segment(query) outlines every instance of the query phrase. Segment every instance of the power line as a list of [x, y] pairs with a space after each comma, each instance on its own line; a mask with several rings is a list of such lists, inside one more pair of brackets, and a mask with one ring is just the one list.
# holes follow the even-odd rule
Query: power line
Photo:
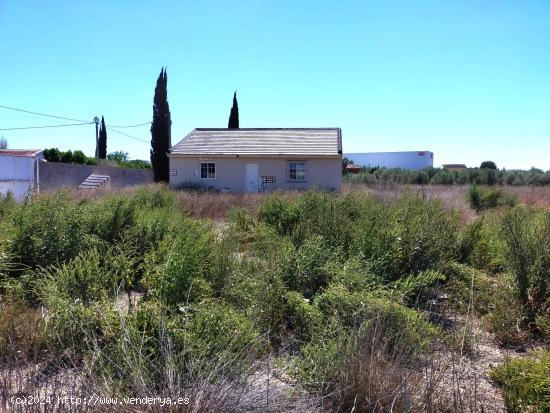
[[[82, 123], [76, 124], [53, 125], [45, 126], [28, 127], [14, 128], [10, 128], [0, 129], [1, 130], [11, 130], [34, 129], [54, 127], [73, 126], [89, 124], [95, 123], [79, 119], [75, 119], [61, 116], [46, 114], [13, 107], [10, 106], [0, 105], [0, 108], [47, 117], [53, 118], [73, 121]], [[149, 141], [133, 136], [117, 130], [112, 128], [130, 128], [148, 125], [151, 123], [149, 122], [134, 125], [108, 126], [105, 127], [111, 131], [130, 138], [139, 141], [146, 143], [149, 143]]]
[[[0, 108], [21, 112], [26, 113], [58, 119], [67, 120], [78, 122], [89, 122], [81, 119], [75, 119], [62, 116], [46, 114], [27, 110], [13, 107], [9, 106], [0, 105]], [[149, 122], [145, 122], [140, 124], [130, 125], [119, 125], [121, 126], [113, 125], [107, 125], [111, 127], [122, 128], [130, 128], [143, 126], [152, 124]]]
[[121, 126], [115, 125], [106, 125], [107, 127], [120, 128], [130, 128], [143, 126], [152, 124], [150, 123], [152, 122], [146, 122], [144, 123], [133, 125], [125, 125]]
[[151, 143], [149, 141], [133, 136], [117, 130], [112, 128], [113, 127], [108, 127], [106, 126], [107, 129], [111, 131], [122, 135], [139, 141], [147, 143]]
[[85, 122], [81, 123], [65, 124], [52, 125], [34, 126], [26, 127], [4, 128], [0, 128], [1, 132], [2, 131], [23, 130], [32, 129], [53, 128], [60, 127], [77, 126], [88, 125], [95, 123], [93, 122]]
[[16, 108], [8, 106], [0, 105], [0, 108], [16, 111], [42, 116], [59, 119], [80, 122], [88, 122], [88, 121], [80, 119], [76, 119], [65, 117], [53, 115], [46, 114], [32, 111]]

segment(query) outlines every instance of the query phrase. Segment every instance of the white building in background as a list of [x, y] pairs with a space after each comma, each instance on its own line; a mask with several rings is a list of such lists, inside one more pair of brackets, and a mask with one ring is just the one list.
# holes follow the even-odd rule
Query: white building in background
[[359, 153], [352, 153], [344, 154], [344, 157], [352, 161], [356, 166], [375, 168], [375, 167], [386, 168], [397, 168], [411, 170], [417, 170], [429, 167], [433, 167], [433, 152], [427, 151], [405, 151], [401, 152], [381, 152]]
[[42, 150], [33, 150], [8, 149], [4, 150], [0, 150], [0, 193], [4, 195], [9, 192], [12, 192], [16, 199], [20, 200], [24, 199], [29, 192], [38, 192], [39, 188], [39, 162], [44, 159]]

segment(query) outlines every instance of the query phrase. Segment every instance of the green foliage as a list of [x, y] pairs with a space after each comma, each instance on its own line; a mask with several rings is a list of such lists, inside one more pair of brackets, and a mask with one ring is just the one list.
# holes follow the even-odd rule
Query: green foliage
[[7, 216], [14, 212], [16, 208], [16, 202], [12, 192], [8, 191], [5, 195], [0, 193], [0, 221], [4, 220]]
[[523, 323], [525, 316], [525, 312], [524, 307], [518, 298], [517, 291], [509, 277], [505, 276], [493, 287], [490, 310], [483, 318], [483, 323], [487, 330], [495, 337], [496, 341], [505, 346], [513, 346], [521, 344], [522, 340], [522, 332], [520, 328]]
[[156, 82], [153, 110], [153, 118], [151, 126], [151, 149], [150, 153], [151, 164], [153, 169], [155, 182], [169, 182], [169, 164], [167, 155], [171, 145], [171, 120], [169, 106], [167, 98], [167, 76], [166, 71], [163, 67]]
[[239, 117], [238, 104], [236, 95], [235, 91], [233, 98], [233, 102], [228, 122], [228, 128], [231, 129], [238, 129], [239, 127]]
[[380, 185], [405, 184], [414, 185], [424, 183], [427, 177], [429, 184], [450, 185], [462, 185], [466, 184], [487, 185], [511, 185], [515, 186], [530, 185], [534, 185], [541, 186], [550, 184], [550, 171], [545, 172], [537, 169], [525, 170], [499, 170], [488, 168], [471, 168], [461, 171], [453, 171], [442, 168], [427, 168], [422, 171], [413, 171], [401, 169], [397, 169], [376, 168], [357, 174], [350, 174], [344, 173], [344, 182], [352, 183], [361, 183], [371, 185]]
[[494, 309], [496, 301], [495, 292], [495, 287], [499, 281], [490, 278], [483, 272], [475, 269], [463, 264], [455, 263], [449, 263], [442, 271], [447, 281], [444, 286], [443, 289], [450, 298], [450, 305], [461, 313], [467, 313], [469, 309], [479, 315], [483, 315]]
[[491, 372], [491, 377], [497, 384], [503, 388], [503, 394], [507, 409], [510, 413], [533, 412], [539, 412], [541, 413], [550, 411], [550, 351], [543, 351], [533, 357], [518, 359], [508, 359], [501, 365], [495, 368]]
[[550, 211], [535, 211], [519, 207], [511, 210], [502, 218], [501, 230], [502, 236], [506, 244], [506, 255], [508, 265], [515, 279], [520, 300], [526, 309], [529, 320], [533, 320], [536, 312], [542, 308], [550, 297]]
[[104, 117], [102, 115], [98, 136], [97, 146], [96, 151], [97, 149], [97, 157], [100, 159], [106, 159], [107, 153], [107, 131], [105, 125]]
[[478, 212], [497, 207], [503, 206], [514, 207], [517, 201], [514, 196], [505, 194], [503, 190], [499, 188], [487, 189], [480, 188], [476, 185], [471, 185], [467, 194], [467, 199], [472, 209], [476, 210]]
[[481, 169], [491, 169], [496, 170], [497, 168], [496, 164], [492, 161], [485, 161], [481, 163], [480, 168]]
[[14, 261], [32, 268], [64, 262], [76, 256], [84, 246], [89, 244], [90, 239], [86, 231], [85, 225], [81, 211], [70, 202], [67, 193], [61, 193], [34, 198], [22, 205], [14, 215], [13, 220], [16, 228], [11, 247]]
[[151, 165], [150, 162], [142, 160], [129, 160], [127, 152], [121, 151], [114, 151], [116, 152], [109, 153], [106, 158], [111, 161], [115, 161], [119, 167], [127, 168], [144, 169], [151, 169]]
[[70, 150], [63, 152], [56, 148], [51, 148], [43, 150], [44, 159], [50, 162], [58, 162], [78, 164], [92, 164], [90, 163], [92, 160], [95, 165], [95, 159], [89, 158], [80, 150], [76, 150], [73, 152]]
[[204, 357], [213, 358], [222, 351], [231, 353], [237, 356], [241, 354], [247, 349], [259, 350], [263, 344], [261, 339], [250, 320], [237, 312], [231, 307], [219, 302], [211, 302], [205, 301], [194, 306], [191, 310], [194, 313], [192, 319], [192, 332], [194, 351], [201, 354]]
[[290, 253], [287, 259], [284, 271], [284, 277], [285, 283], [290, 290], [299, 291], [305, 298], [311, 298], [327, 286], [330, 280], [330, 275], [325, 266], [327, 262], [334, 259], [334, 253], [329, 249], [321, 236], [316, 235], [306, 239], [302, 245], [295, 249], [288, 250]]
[[214, 237], [211, 229], [199, 222], [190, 220], [185, 220], [171, 233], [160, 242], [158, 246], [150, 255], [150, 266], [151, 270], [146, 276], [146, 284], [152, 296], [171, 307], [196, 301], [211, 295], [211, 286], [207, 281], [211, 259]]
[[290, 291], [285, 295], [286, 303], [285, 311], [287, 324], [288, 329], [293, 332], [296, 339], [303, 340], [309, 340], [312, 336], [322, 325], [323, 318], [318, 309], [310, 304], [309, 300], [305, 299], [301, 294], [295, 291]]

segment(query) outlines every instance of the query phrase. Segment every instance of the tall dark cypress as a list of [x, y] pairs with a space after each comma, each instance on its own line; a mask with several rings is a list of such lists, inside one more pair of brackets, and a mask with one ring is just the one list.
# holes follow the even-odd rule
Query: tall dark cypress
[[106, 159], [107, 153], [107, 133], [105, 124], [103, 116], [102, 115], [100, 129], [99, 128], [98, 146], [98, 155], [99, 159]]
[[167, 78], [166, 69], [162, 68], [156, 84], [153, 109], [153, 119], [151, 127], [151, 143], [150, 158], [153, 169], [155, 182], [169, 182], [169, 162], [167, 154], [171, 145], [171, 119], [168, 101], [167, 100]]
[[231, 129], [238, 129], [239, 127], [239, 119], [238, 104], [236, 95], [236, 91], [235, 91], [233, 99], [233, 103], [230, 114], [228, 124], [228, 128]]

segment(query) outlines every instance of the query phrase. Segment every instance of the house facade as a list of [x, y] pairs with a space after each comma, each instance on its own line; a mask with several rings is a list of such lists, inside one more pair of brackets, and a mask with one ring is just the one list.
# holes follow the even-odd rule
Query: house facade
[[31, 192], [38, 192], [40, 180], [39, 163], [43, 158], [43, 154], [42, 150], [5, 149], [0, 151], [0, 193], [4, 195], [11, 192], [17, 200], [22, 200]]
[[337, 128], [241, 128], [239, 129], [195, 129], [170, 149], [169, 155], [170, 171], [170, 186], [175, 187], [187, 185], [198, 185], [222, 191], [243, 193], [270, 192], [277, 189], [301, 190], [314, 187], [336, 190], [340, 190], [341, 183], [342, 153], [341, 129]]

